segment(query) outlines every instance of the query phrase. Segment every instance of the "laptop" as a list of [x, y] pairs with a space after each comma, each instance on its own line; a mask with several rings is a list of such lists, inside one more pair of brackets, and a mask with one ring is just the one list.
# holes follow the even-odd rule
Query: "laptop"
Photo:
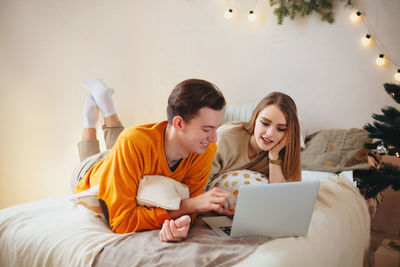
[[280, 183], [256, 185], [246, 185], [240, 187], [234, 216], [217, 216], [203, 217], [202, 220], [211, 227], [214, 232], [220, 236], [228, 238], [233, 237], [258, 236], [273, 237], [285, 237], [302, 236], [307, 234], [319, 189], [320, 181], [312, 181], [308, 182], [298, 182]]

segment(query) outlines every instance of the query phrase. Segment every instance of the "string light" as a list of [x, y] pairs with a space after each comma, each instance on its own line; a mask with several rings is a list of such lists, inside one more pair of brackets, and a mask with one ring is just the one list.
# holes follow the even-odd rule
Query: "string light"
[[357, 0], [352, 0], [350, 5], [355, 9], [350, 16], [351, 21], [356, 22], [361, 20], [369, 32], [361, 38], [361, 42], [363, 46], [369, 46], [373, 43], [375, 44], [380, 52], [379, 56], [376, 59], [376, 64], [379, 66], [385, 66], [389, 61], [393, 64], [398, 71], [394, 74], [394, 79], [400, 83], [400, 64], [393, 59], [388, 55], [387, 50], [385, 50], [383, 46], [376, 37], [376, 35], [364, 14], [360, 8]]
[[379, 54], [379, 55], [376, 60], [376, 64], [380, 66], [383, 66], [384, 65], [386, 61], [384, 55], [385, 54]]
[[226, 11], [225, 10], [224, 15], [225, 19], [229, 19], [228, 20], [232, 18], [233, 16], [233, 11], [234, 10], [230, 9]]
[[400, 69], [398, 69], [394, 76], [397, 81], [400, 81]]
[[352, 13], [350, 17], [350, 18], [353, 22], [357, 22], [359, 21], [361, 16], [361, 12], [360, 11], [356, 11]]
[[366, 34], [361, 40], [362, 45], [367, 46], [369, 46], [371, 43], [371, 36], [370, 34]]
[[250, 22], [254, 22], [256, 19], [257, 18], [256, 15], [255, 15], [253, 10], [250, 10], [248, 15], [248, 19]]
[[255, 13], [254, 14], [254, 9], [256, 8], [258, 1], [259, 0], [251, 0], [241, 1], [244, 3], [239, 3], [239, 1], [234, 1], [226, 0], [227, 4], [227, 5], [229, 9], [224, 12], [224, 15], [225, 19], [229, 20], [233, 18], [233, 16], [240, 18], [242, 16], [238, 16], [235, 14], [243, 13], [247, 13], [247, 18], [249, 22], [253, 22], [256, 21], [257, 17]]

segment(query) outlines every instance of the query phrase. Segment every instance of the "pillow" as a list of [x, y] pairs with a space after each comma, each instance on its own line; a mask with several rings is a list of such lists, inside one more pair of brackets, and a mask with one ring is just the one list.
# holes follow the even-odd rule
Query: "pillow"
[[180, 208], [180, 204], [181, 200], [189, 198], [189, 191], [188, 187], [184, 184], [167, 177], [159, 175], [145, 175], [140, 181], [136, 198], [138, 205], [150, 207], [158, 207], [163, 208], [169, 210], [177, 210]]
[[299, 118], [300, 132], [300, 145], [301, 149], [305, 149], [305, 141], [307, 134], [307, 128], [305, 123], [304, 120], [302, 120], [299, 116], [298, 120]]
[[368, 150], [364, 148], [364, 144], [372, 141], [368, 136], [368, 132], [363, 129], [354, 128], [350, 129], [332, 129], [319, 131], [308, 137], [309, 141], [306, 142], [306, 148], [301, 153], [302, 169], [313, 171], [338, 172], [355, 169], [366, 169], [369, 167], [367, 162]]
[[236, 170], [234, 171], [229, 171], [215, 178], [212, 182], [207, 185], [207, 190], [210, 190], [214, 187], [220, 188], [230, 192], [234, 194], [234, 195], [238, 195], [240, 186], [252, 184], [252, 185], [259, 184], [268, 184], [269, 182], [267, 178], [264, 174], [257, 172], [249, 170]]
[[[167, 177], [158, 175], [145, 175], [140, 181], [136, 198], [137, 200], [137, 204], [142, 206], [163, 208], [167, 210], [178, 210], [180, 207], [180, 200], [189, 198], [189, 188], [184, 184]], [[98, 196], [99, 185], [95, 185], [87, 190], [81, 192], [73, 195], [70, 199], [76, 204], [83, 205], [95, 215], [105, 220], [105, 217], [103, 213], [97, 196]]]

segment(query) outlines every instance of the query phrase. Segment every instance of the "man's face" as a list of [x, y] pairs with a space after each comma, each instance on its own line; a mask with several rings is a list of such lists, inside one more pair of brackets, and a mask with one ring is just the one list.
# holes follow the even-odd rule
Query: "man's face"
[[201, 108], [196, 116], [187, 122], [183, 122], [182, 135], [183, 145], [185, 149], [188, 153], [194, 153], [199, 154], [203, 153], [209, 144], [217, 141], [217, 128], [219, 127], [222, 115], [222, 110], [214, 110], [205, 106], [204, 108]]

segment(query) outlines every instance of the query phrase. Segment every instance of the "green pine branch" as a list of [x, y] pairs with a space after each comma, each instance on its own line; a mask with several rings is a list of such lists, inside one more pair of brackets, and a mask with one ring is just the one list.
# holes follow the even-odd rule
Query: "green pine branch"
[[400, 126], [400, 111], [395, 108], [390, 106], [387, 106], [381, 109], [383, 115], [379, 114], [373, 114], [372, 117], [374, 119], [381, 122], [385, 123], [394, 124], [398, 124], [396, 125]]
[[[394, 107], [388, 106], [381, 108], [382, 114], [373, 114], [372, 117], [375, 121], [373, 123], [369, 123], [364, 126], [364, 129], [368, 131], [368, 137], [373, 138], [380, 139], [381, 141], [374, 142], [373, 144], [365, 144], [365, 148], [370, 149], [376, 149], [376, 146], [382, 142], [387, 149], [389, 155], [394, 155], [400, 151], [400, 110]], [[385, 90], [396, 102], [400, 103], [400, 86], [393, 84], [385, 83], [384, 86]]]
[[395, 84], [385, 83], [384, 86], [385, 90], [396, 102], [400, 104], [400, 86]]
[[372, 168], [368, 170], [353, 170], [353, 178], [357, 181], [360, 191], [366, 199], [377, 196], [376, 195], [383, 190], [384, 190], [390, 186], [396, 191], [400, 189], [400, 171], [399, 167], [394, 166], [390, 164], [383, 164], [380, 169]]
[[323, 21], [327, 21], [329, 23], [334, 23], [334, 15], [332, 11], [332, 5], [331, 0], [307, 0], [309, 1], [301, 0], [270, 0], [270, 6], [277, 6], [273, 12], [277, 16], [278, 20], [278, 24], [282, 24], [285, 17], [288, 17], [293, 20], [298, 14], [301, 16], [311, 15], [314, 12], [318, 13]]

